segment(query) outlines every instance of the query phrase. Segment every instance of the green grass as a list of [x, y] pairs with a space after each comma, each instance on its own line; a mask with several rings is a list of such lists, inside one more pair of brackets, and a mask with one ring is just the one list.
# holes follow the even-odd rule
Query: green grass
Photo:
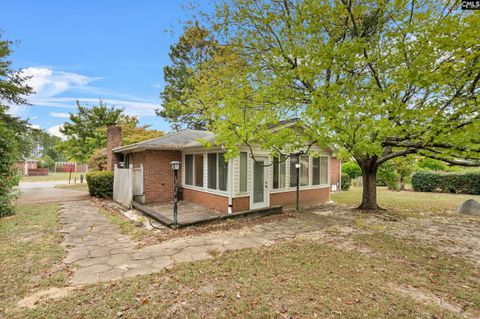
[[[70, 317], [81, 314], [81, 318], [113, 318], [121, 312], [123, 317], [134, 318], [316, 318], [460, 318], [455, 315], [436, 306], [423, 304], [387, 288], [386, 282], [400, 280], [392, 277], [391, 272], [400, 269], [385, 257], [371, 258], [356, 252], [345, 252], [320, 243], [296, 240], [258, 249], [237, 251], [205, 261], [181, 264], [156, 274], [127, 279], [113, 283], [91, 285], [74, 294], [54, 303], [44, 304], [34, 310], [28, 310], [12, 314], [16, 318], [51, 318]], [[423, 276], [424, 272], [413, 269], [411, 276]]]
[[[54, 173], [50, 172], [47, 176], [23, 176], [21, 180], [21, 182], [37, 182], [56, 181], [68, 181], [70, 173]], [[83, 174], [85, 178], [85, 173], [72, 173], [71, 176], [71, 182], [73, 183], [74, 179], [76, 178], [78, 183], [80, 180], [80, 174]], [[85, 179], [84, 180], [85, 183]]]
[[39, 205], [20, 206], [18, 214], [0, 219], [0, 272], [1, 276], [0, 285], [0, 317], [5, 308], [26, 295], [30, 290], [53, 286], [63, 286], [66, 274], [64, 270], [54, 267], [56, 265], [60, 265], [65, 251], [61, 245], [62, 237], [59, 231], [58, 204], [37, 204]]
[[127, 218], [116, 212], [111, 212], [105, 209], [99, 209], [99, 211], [105, 215], [111, 223], [118, 226], [122, 234], [130, 236], [134, 240], [138, 241], [146, 238], [153, 235], [143, 227], [135, 226], [133, 222], [127, 219]]
[[[470, 195], [464, 195], [440, 193], [428, 193], [408, 191], [397, 192], [388, 190], [384, 187], [377, 187], [378, 200], [378, 204], [383, 208], [396, 211], [401, 211], [405, 213], [420, 213], [428, 211], [435, 213], [442, 213], [456, 210], [465, 200], [472, 198], [480, 202], [480, 196]], [[351, 187], [350, 191], [342, 192], [332, 193], [331, 198], [334, 202], [351, 206], [357, 206], [360, 204], [362, 195], [362, 187]]]
[[60, 184], [55, 186], [55, 188], [59, 188], [69, 190], [88, 191], [88, 186], [86, 182], [82, 183], [72, 184]]

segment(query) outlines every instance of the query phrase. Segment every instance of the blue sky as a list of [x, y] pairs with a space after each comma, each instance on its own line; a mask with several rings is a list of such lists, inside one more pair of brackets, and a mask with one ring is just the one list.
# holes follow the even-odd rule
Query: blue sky
[[[33, 77], [29, 82], [37, 92], [28, 98], [33, 105], [24, 107], [13, 106], [11, 112], [29, 120], [31, 124], [53, 132], [58, 131], [58, 127], [67, 120], [68, 113], [75, 111], [75, 100], [80, 100], [82, 104], [95, 105], [100, 97], [111, 105], [125, 108], [126, 113], [139, 116], [140, 122], [165, 131], [170, 129], [168, 124], [154, 113], [155, 108], [160, 106], [159, 94], [163, 86], [163, 67], [170, 63], [168, 55], [170, 45], [176, 42], [182, 30], [181, 21], [187, 21], [190, 12], [185, 9], [186, 1], [159, 1], [144, 0], [134, 1], [120, 0], [44, 1], [0, 0], [0, 29], [3, 33], [3, 39], [19, 41], [13, 48], [13, 68], [22, 68], [24, 73]], [[209, 10], [210, 4], [200, 2], [202, 9]], [[174, 30], [173, 34], [165, 30]]]

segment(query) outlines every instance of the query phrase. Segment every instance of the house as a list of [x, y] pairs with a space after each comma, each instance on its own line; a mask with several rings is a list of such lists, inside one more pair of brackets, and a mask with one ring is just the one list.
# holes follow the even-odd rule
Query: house
[[[224, 151], [220, 144], [207, 149], [200, 141], [214, 142], [216, 136], [211, 132], [196, 130], [185, 130], [160, 137], [121, 147], [121, 131], [119, 127], [111, 126], [107, 129], [107, 151], [107, 168], [113, 170], [115, 164], [121, 163], [126, 167], [143, 168], [143, 193], [134, 199], [143, 204], [172, 202], [174, 185], [171, 161], [180, 161], [179, 183], [182, 187], [182, 199], [225, 213], [237, 212], [280, 205], [287, 208], [296, 206], [296, 172], [297, 156], [292, 156], [283, 161], [273, 157], [266, 151], [254, 150], [254, 160], [248, 147], [241, 148], [239, 156], [227, 162], [222, 155]], [[301, 207], [314, 206], [329, 201], [330, 191], [340, 189], [340, 161], [332, 156], [331, 150], [322, 150], [315, 145], [311, 148], [321, 156], [300, 156], [299, 192]]]

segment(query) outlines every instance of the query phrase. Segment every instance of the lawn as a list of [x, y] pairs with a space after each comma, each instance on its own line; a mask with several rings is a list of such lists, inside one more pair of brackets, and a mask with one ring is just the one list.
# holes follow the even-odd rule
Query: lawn
[[[6, 318], [110, 318], [114, 317], [133, 318], [353, 318], [480, 318], [480, 256], [470, 260], [445, 248], [442, 244], [455, 246], [461, 250], [465, 242], [456, 243], [457, 236], [470, 231], [471, 253], [479, 252], [477, 243], [480, 218], [457, 215], [454, 211], [460, 202], [472, 196], [405, 192], [400, 193], [379, 189], [380, 204], [401, 218], [395, 221], [387, 221], [374, 214], [358, 212], [343, 208], [334, 209], [331, 213], [350, 221], [290, 240], [259, 248], [228, 252], [203, 261], [176, 264], [173, 268], [155, 274], [120, 280], [115, 282], [89, 285], [80, 288], [64, 298], [41, 303], [34, 309], [14, 309], [6, 314]], [[11, 253], [3, 253], [1, 265], [8, 278], [0, 288], [7, 300], [1, 302], [12, 307], [14, 301], [25, 295], [27, 290], [35, 290], [53, 285], [62, 286], [65, 277], [59, 275], [56, 280], [36, 279], [39, 273], [49, 273], [48, 268], [57, 263], [63, 251], [55, 234], [58, 226], [55, 205], [32, 206], [16, 216], [0, 220], [2, 243], [13, 241], [8, 246]], [[331, 195], [335, 201], [351, 206], [358, 204], [361, 192], [355, 188], [350, 191]], [[35, 250], [35, 246], [20, 246], [21, 238], [29, 238], [33, 232], [42, 234], [43, 242], [48, 248]], [[22, 251], [36, 255], [40, 265], [27, 267]], [[50, 221], [39, 220], [39, 210], [43, 210]], [[112, 222], [119, 224], [115, 217], [111, 217]], [[45, 251], [53, 252], [47, 257]], [[14, 270], [19, 267], [19, 274]], [[31, 271], [23, 270], [32, 267]]]
[[58, 204], [37, 204], [39, 205], [20, 206], [16, 215], [0, 219], [0, 272], [1, 276], [0, 285], [0, 317], [5, 308], [10, 307], [21, 298], [33, 291], [54, 286], [64, 286], [66, 272], [64, 268], [60, 267], [65, 251], [61, 245], [62, 236], [59, 232]]
[[54, 186], [57, 188], [65, 189], [68, 190], [87, 191], [88, 191], [88, 186], [86, 182], [85, 181], [82, 183], [77, 182], [76, 184], [61, 184]]
[[[60, 173], [48, 172], [50, 173], [46, 176], [23, 176], [21, 180], [21, 182], [37, 182], [56, 181], [63, 181], [68, 182], [70, 174], [71, 173]], [[85, 181], [85, 173], [72, 173], [71, 176], [71, 183], [73, 183], [75, 178], [76, 178], [78, 184], [80, 180], [80, 175], [83, 174], [84, 176], [84, 183]]]

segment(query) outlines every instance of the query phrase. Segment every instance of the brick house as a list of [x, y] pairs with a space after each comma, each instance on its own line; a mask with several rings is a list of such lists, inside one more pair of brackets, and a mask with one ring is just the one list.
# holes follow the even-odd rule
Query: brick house
[[182, 187], [182, 199], [225, 213], [243, 211], [280, 205], [287, 208], [296, 206], [296, 162], [300, 160], [300, 199], [301, 207], [310, 207], [329, 201], [329, 193], [340, 188], [341, 162], [333, 156], [331, 150], [323, 150], [314, 145], [311, 149], [315, 155], [305, 156], [291, 156], [283, 160], [273, 157], [266, 151], [254, 150], [253, 158], [249, 148], [242, 147], [238, 156], [227, 162], [222, 155], [224, 151], [221, 146], [213, 146], [206, 149], [200, 141], [214, 142], [216, 136], [211, 132], [195, 130], [184, 130], [157, 138], [121, 147], [121, 129], [112, 125], [107, 131], [107, 159], [107, 167], [112, 170], [115, 164], [121, 163], [125, 166], [144, 167], [143, 196], [137, 196], [133, 199], [143, 204], [171, 202], [173, 198], [173, 175], [171, 161], [180, 161], [179, 183]]

